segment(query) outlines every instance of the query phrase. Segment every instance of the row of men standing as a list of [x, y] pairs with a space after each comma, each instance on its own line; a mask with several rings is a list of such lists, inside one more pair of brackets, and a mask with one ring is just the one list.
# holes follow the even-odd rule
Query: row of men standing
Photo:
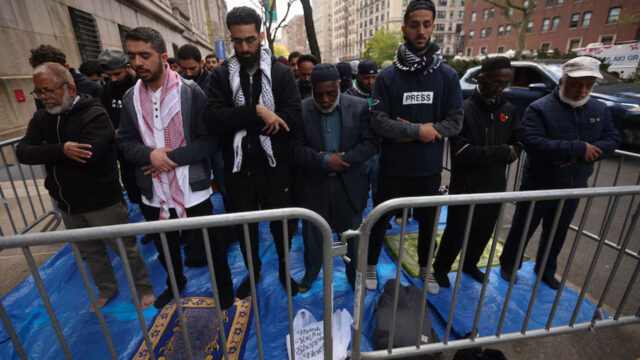
[[[429, 1], [413, 1], [408, 5], [402, 28], [406, 42], [399, 48], [393, 65], [379, 72], [370, 102], [340, 93], [340, 75], [333, 65], [321, 64], [312, 67], [308, 79], [312, 87], [311, 96], [301, 102], [292, 71], [273, 59], [268, 49], [262, 46], [261, 18], [254, 10], [242, 7], [233, 9], [226, 18], [235, 52], [226, 65], [213, 71], [204, 91], [193, 82], [184, 79], [168, 68], [165, 42], [156, 30], [138, 27], [127, 34], [125, 43], [128, 60], [139, 80], [123, 94], [117, 138], [119, 156], [132, 165], [133, 182], [140, 191], [142, 212], [149, 221], [211, 214], [209, 177], [211, 172], [209, 155], [218, 151], [223, 156], [228, 212], [287, 207], [297, 203], [323, 215], [337, 232], [358, 227], [368, 194], [367, 161], [380, 150], [380, 170], [373, 202], [379, 203], [394, 197], [436, 195], [441, 183], [443, 139], [464, 132], [453, 141], [455, 155], [464, 154], [468, 161], [454, 159], [454, 169], [474, 169], [479, 175], [486, 164], [498, 165], [490, 175], [504, 178], [504, 165], [516, 159], [520, 150], [517, 121], [499, 97], [509, 78], [504, 61], [488, 62], [475, 95], [468, 101], [470, 120], [463, 119], [462, 97], [456, 72], [443, 62], [438, 47], [429, 41], [436, 7]], [[97, 142], [113, 149], [113, 130], [98, 142], [86, 134], [69, 134], [71, 142], [60, 136], [60, 122], [72, 121], [71, 115], [89, 106], [90, 99], [75, 94], [75, 87], [50, 63], [34, 71], [35, 93], [48, 109], [37, 113], [17, 151], [21, 163], [54, 162], [48, 168], [49, 193], [61, 204], [77, 196], [78, 189], [56, 183], [57, 160], [81, 168], [99, 160]], [[297, 224], [291, 220], [286, 240], [280, 223], [271, 226], [279, 259], [279, 276], [283, 285], [290, 278], [293, 292], [308, 290], [321, 268], [321, 244], [315, 228], [304, 226], [306, 272], [299, 286], [284, 270], [284, 241], [290, 241]], [[438, 292], [438, 284], [447, 285], [442, 276], [431, 277], [427, 260], [434, 224], [435, 209], [416, 209], [414, 216], [419, 222], [419, 259], [421, 276], [428, 281], [430, 293]], [[222, 309], [233, 303], [233, 286], [226, 257], [227, 239], [209, 230]], [[368, 289], [377, 289], [376, 266], [391, 213], [373, 226], [365, 283]], [[186, 287], [177, 232], [167, 235], [174, 274], [180, 291]], [[590, 163], [615, 147], [610, 118], [603, 117], [600, 131], [592, 131], [597, 140], [607, 131], [608, 140], [599, 144], [600, 152], [584, 160]], [[261, 277], [257, 223], [249, 226], [255, 278]], [[46, 144], [57, 145], [56, 159], [29, 158], [33, 149]], [[590, 165], [574, 160], [585, 147], [576, 146], [567, 156], [568, 167], [586, 173]], [[116, 293], [102, 290], [97, 274], [99, 267], [94, 268], [85, 254], [104, 303]], [[155, 299], [155, 305], [162, 308], [173, 296], [168, 288]], [[237, 297], [245, 298], [250, 292], [248, 277], [236, 290]], [[460, 238], [452, 234], [451, 247], [442, 245], [450, 254], [459, 252]], [[62, 212], [85, 214], [97, 209], [61, 207]], [[505, 188], [481, 189], [461, 185], [460, 192], [501, 191]], [[44, 137], [37, 122], [57, 123]], [[182, 236], [202, 243], [201, 232], [183, 232]], [[448, 272], [448, 262], [443, 254], [442, 266], [436, 267], [436, 275]], [[102, 126], [106, 115], [82, 120]], [[162, 265], [167, 268], [160, 241], [155, 239]], [[483, 229], [493, 228], [496, 219], [481, 220]], [[347, 265], [347, 276], [353, 284], [354, 262]], [[450, 211], [451, 224], [457, 212], [463, 220], [466, 212]], [[475, 265], [464, 270], [477, 278]], [[349, 255], [356, 260], [354, 245], [349, 244]], [[70, 183], [80, 187], [88, 185], [69, 178]], [[241, 240], [242, 253], [247, 264], [247, 250]], [[112, 167], [96, 166], [112, 175]], [[300, 66], [300, 84], [307, 79]], [[495, 137], [495, 126], [501, 126], [500, 136]], [[374, 133], [383, 138], [381, 144]], [[116, 161], [109, 157], [109, 166]], [[491, 128], [491, 140], [486, 137]]]

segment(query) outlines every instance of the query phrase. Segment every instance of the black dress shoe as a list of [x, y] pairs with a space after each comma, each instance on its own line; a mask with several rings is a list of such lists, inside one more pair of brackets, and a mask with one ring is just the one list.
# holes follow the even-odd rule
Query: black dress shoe
[[463, 267], [463, 272], [470, 276], [471, 278], [480, 283], [484, 282], [484, 278], [485, 274], [479, 270], [476, 266], [472, 266], [474, 267], [468, 269], [464, 268]]
[[448, 274], [447, 273], [433, 272], [433, 275], [435, 279], [439, 286], [443, 287], [447, 287], [447, 288], [451, 286], [450, 282], [448, 278]]
[[[507, 271], [503, 268], [501, 268], [500, 271], [500, 275], [502, 279], [510, 283], [511, 273]], [[516, 281], [514, 281], [515, 284], [517, 281], [517, 277], [516, 276]]]
[[560, 281], [559, 281], [552, 275], [543, 275], [542, 278], [542, 282], [543, 282], [548, 285], [551, 289], [556, 290], [558, 290], [560, 287]]

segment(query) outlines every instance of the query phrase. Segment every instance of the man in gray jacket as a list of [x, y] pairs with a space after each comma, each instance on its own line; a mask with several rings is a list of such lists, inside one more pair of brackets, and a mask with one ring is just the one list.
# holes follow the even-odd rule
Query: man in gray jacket
[[[141, 190], [142, 198], [141, 209], [147, 219], [165, 219], [212, 215], [209, 156], [215, 146], [203, 118], [206, 101], [203, 91], [192, 81], [183, 79], [168, 67], [165, 41], [156, 30], [142, 27], [129, 31], [125, 38], [126, 51], [131, 64], [140, 80], [125, 95], [117, 141], [120, 150], [127, 160], [136, 165], [136, 181]], [[226, 255], [227, 245], [223, 238], [217, 238], [209, 228], [213, 259], [222, 309], [230, 307], [233, 303], [233, 286]], [[179, 234], [175, 231], [166, 234], [171, 261], [179, 290], [185, 289], [187, 280], [183, 273]], [[163, 307], [173, 298], [168, 277], [168, 287], [158, 296], [154, 305], [158, 308]], [[160, 240], [154, 240], [161, 264], [167, 269], [166, 261]], [[201, 230], [183, 231], [181, 235], [202, 238]]]

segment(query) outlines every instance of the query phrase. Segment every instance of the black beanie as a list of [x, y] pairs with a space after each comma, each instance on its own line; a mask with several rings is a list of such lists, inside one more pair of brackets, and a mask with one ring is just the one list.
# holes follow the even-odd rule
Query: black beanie
[[338, 70], [334, 65], [327, 63], [320, 63], [322, 64], [315, 65], [312, 70], [311, 75], [311, 81], [313, 84], [322, 82], [331, 81], [336, 81], [340, 80], [340, 76]]

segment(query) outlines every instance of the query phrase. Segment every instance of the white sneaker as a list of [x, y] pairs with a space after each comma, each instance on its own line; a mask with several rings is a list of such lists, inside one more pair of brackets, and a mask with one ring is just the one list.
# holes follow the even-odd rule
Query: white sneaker
[[365, 286], [367, 290], [369, 290], [373, 291], [377, 290], [378, 285], [377, 274], [377, 269], [376, 265], [367, 265], [367, 267], [365, 275]]
[[[440, 287], [432, 273], [429, 273], [427, 280], [427, 292], [430, 294], [434, 295], [439, 293]], [[420, 270], [420, 279], [424, 282], [428, 272], [426, 267], [421, 267]]]

